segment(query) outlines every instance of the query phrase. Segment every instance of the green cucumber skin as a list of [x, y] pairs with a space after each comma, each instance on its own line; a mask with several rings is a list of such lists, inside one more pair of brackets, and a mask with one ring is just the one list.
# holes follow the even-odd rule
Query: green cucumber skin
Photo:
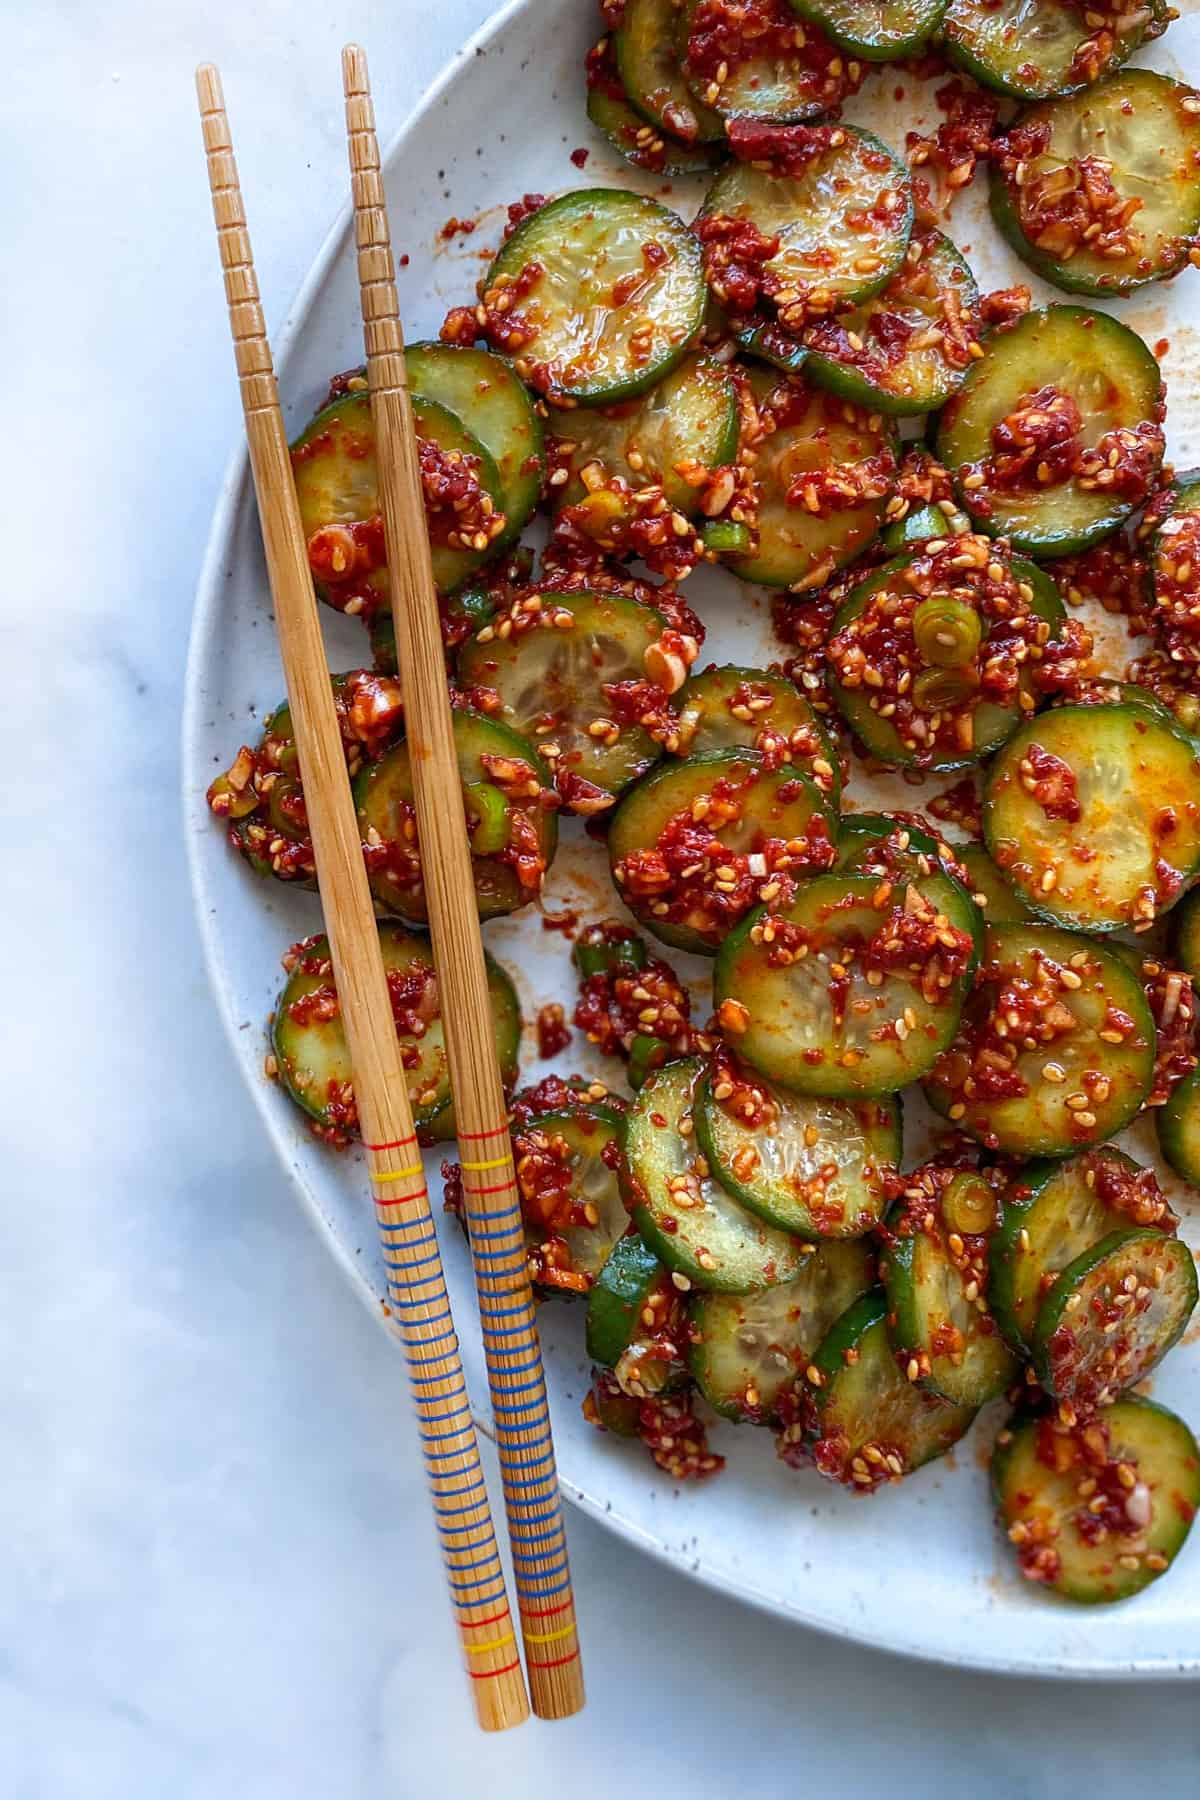
[[950, 0], [932, 0], [923, 7], [919, 24], [908, 34], [883, 42], [835, 24], [829, 17], [829, 7], [820, 0], [789, 0], [792, 8], [801, 18], [817, 26], [832, 42], [852, 56], [864, 61], [884, 63], [899, 60], [917, 53], [938, 33]]
[[605, 1367], [614, 1368], [633, 1338], [640, 1321], [640, 1311], [650, 1289], [666, 1273], [665, 1266], [640, 1237], [632, 1234], [616, 1243], [588, 1296], [586, 1327], [586, 1350], [590, 1361]]
[[[586, 110], [588, 119], [614, 149], [633, 167], [666, 176], [682, 176], [712, 174], [725, 159], [717, 146], [699, 142], [689, 146], [670, 137], [656, 121], [647, 121], [642, 113], [627, 99], [623, 100], [606, 94], [599, 88], [592, 88], [587, 93]], [[649, 164], [636, 145], [636, 132], [648, 122], [659, 132], [663, 149], [661, 159]]]
[[1183, 1334], [1200, 1295], [1196, 1266], [1190, 1251], [1180, 1240], [1155, 1230], [1135, 1229], [1111, 1232], [1065, 1268], [1042, 1305], [1032, 1343], [1033, 1362], [1042, 1385], [1052, 1396], [1058, 1392], [1054, 1380], [1051, 1353], [1052, 1340], [1067, 1315], [1066, 1302], [1076, 1285], [1098, 1265], [1118, 1251], [1133, 1248], [1136, 1244], [1158, 1240], [1170, 1248], [1168, 1253], [1176, 1258], [1180, 1268], [1188, 1271], [1191, 1303], [1180, 1319], [1177, 1328], [1159, 1350], [1153, 1361], [1143, 1366], [1135, 1379], [1142, 1379], [1157, 1367]]
[[[933, 451], [950, 472], [960, 506], [972, 518], [972, 495], [961, 486], [959, 471], [967, 459], [960, 459], [951, 443], [961, 415], [970, 404], [982, 371], [987, 371], [989, 355], [1016, 355], [1028, 337], [1037, 342], [1037, 335], [1078, 327], [1111, 339], [1111, 355], [1123, 354], [1146, 387], [1147, 400], [1138, 407], [1139, 418], [1151, 418], [1164, 399], [1162, 373], [1147, 344], [1112, 315], [1081, 306], [1054, 304], [1027, 313], [1007, 331], [989, 336], [983, 360], [974, 362], [962, 385], [944, 406], [937, 422]], [[1036, 529], [1007, 528], [1003, 520], [979, 514], [976, 527], [994, 536], [1006, 536], [1015, 552], [1039, 561], [1082, 552], [1111, 534], [1133, 509], [1124, 502], [1076, 530], [1037, 523]], [[1046, 378], [1046, 369], [1037, 367], [1036, 355], [1026, 391]]]
[[[565, 397], [581, 405], [610, 405], [641, 395], [665, 377], [683, 359], [703, 328], [708, 293], [699, 242], [676, 215], [659, 203], [622, 189], [599, 188], [572, 190], [553, 199], [523, 220], [498, 253], [485, 279], [490, 287], [500, 275], [516, 274], [530, 261], [538, 261], [540, 240], [549, 225], [563, 232], [577, 214], [636, 201], [653, 221], [659, 235], [670, 240], [669, 260], [684, 265], [694, 288], [690, 307], [671, 336], [678, 340], [660, 354], [648, 358], [645, 367], [637, 373], [575, 385], [563, 390]], [[538, 340], [528, 346], [536, 359]]]
[[1193, 888], [1173, 910], [1170, 936], [1172, 956], [1179, 967], [1192, 976], [1194, 981], [1200, 982], [1200, 888]]
[[[494, 540], [488, 552], [489, 560], [513, 545], [536, 508], [545, 469], [544, 431], [530, 394], [507, 359], [478, 347], [467, 348], [430, 341], [407, 346], [405, 360], [413, 395], [439, 402], [457, 415], [481, 438], [497, 466], [507, 518], [505, 530]], [[512, 430], [519, 441], [510, 441], [503, 457], [499, 443], [490, 441], [491, 435], [478, 432], [474, 422], [485, 403], [471, 389], [472, 383], [504, 382]], [[473, 372], [465, 383], [461, 377]]]
[[1165, 272], [1157, 272], [1143, 278], [1115, 278], [1103, 281], [1072, 270], [1072, 264], [1056, 258], [1041, 250], [1029, 240], [1022, 228], [1006, 182], [998, 169], [992, 168], [989, 182], [989, 208], [992, 221], [1013, 252], [1035, 273], [1060, 291], [1093, 299], [1123, 298], [1158, 280], [1170, 278]]
[[[1157, 1422], [1179, 1440], [1180, 1461], [1190, 1478], [1187, 1492], [1173, 1492], [1167, 1516], [1172, 1526], [1170, 1541], [1158, 1540], [1156, 1546], [1168, 1559], [1168, 1568], [1188, 1537], [1196, 1511], [1200, 1508], [1200, 1451], [1188, 1426], [1175, 1413], [1147, 1398], [1128, 1392], [1105, 1411], [1119, 1442], [1123, 1421], [1133, 1415], [1146, 1423]], [[1143, 1558], [1136, 1570], [1125, 1570], [1111, 1562], [1099, 1571], [1104, 1580], [1086, 1584], [1060, 1576], [1049, 1586], [1059, 1598], [1074, 1605], [1090, 1606], [1116, 1603], [1134, 1596], [1167, 1570], [1151, 1571]], [[1030, 1433], [1038, 1431], [1039, 1421], [1027, 1413], [1014, 1413], [997, 1439], [991, 1460], [990, 1483], [993, 1501], [1003, 1527], [1014, 1518], [1008, 1502], [1014, 1463]], [[1144, 1468], [1139, 1454], [1138, 1469]], [[1036, 1489], [1029, 1497], [1038, 1499]], [[1023, 1485], [1022, 1494], [1030, 1491]]]
[[[922, 1321], [920, 1298], [914, 1268], [917, 1245], [917, 1235], [895, 1236], [881, 1258], [880, 1269], [888, 1305], [888, 1335], [898, 1355], [908, 1357], [929, 1349], [928, 1334]], [[966, 1404], [978, 1407], [1006, 1391], [1017, 1371], [1017, 1364], [1004, 1338], [997, 1333], [997, 1347], [1002, 1351], [993, 1379], [979, 1391], [968, 1396], [948, 1392], [944, 1385], [939, 1385], [936, 1369], [918, 1383], [924, 1390], [951, 1404]]]
[[[813, 1243], [852, 1241], [857, 1236], [865, 1236], [874, 1226], [866, 1226], [857, 1234], [829, 1234], [804, 1227], [794, 1221], [782, 1219], [757, 1193], [754, 1187], [738, 1179], [733, 1170], [722, 1165], [716, 1150], [708, 1110], [711, 1097], [711, 1076], [706, 1075], [698, 1088], [694, 1121], [697, 1140], [702, 1151], [723, 1187], [752, 1212], [779, 1229]], [[899, 1095], [842, 1104], [880, 1107], [890, 1116], [878, 1129], [888, 1129], [888, 1160], [898, 1170], [902, 1157], [902, 1120]]]
[[1164, 1105], [1155, 1112], [1157, 1139], [1162, 1155], [1174, 1172], [1194, 1188], [1200, 1188], [1200, 1069], [1194, 1069], [1175, 1088]]

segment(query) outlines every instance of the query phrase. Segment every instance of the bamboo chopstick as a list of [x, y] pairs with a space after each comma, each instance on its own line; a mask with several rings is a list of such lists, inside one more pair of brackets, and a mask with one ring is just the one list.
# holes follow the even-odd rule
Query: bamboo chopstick
[[528, 1717], [528, 1704], [419, 1152], [393, 1018], [331, 689], [278, 396], [219, 76], [213, 65], [202, 65], [196, 77], [211, 193], [270, 584], [337, 989], [354, 1073], [354, 1088], [388, 1276], [389, 1298], [404, 1346], [440, 1545], [478, 1721], [485, 1730], [505, 1729]]
[[584, 1694], [574, 1607], [543, 1371], [525, 1257], [524, 1235], [506, 1111], [495, 1051], [458, 769], [406, 371], [387, 213], [365, 54], [358, 46], [347, 46], [342, 61], [363, 321], [396, 641], [414, 783], [418, 833], [454, 1096], [467, 1220], [472, 1250], [531, 1697], [535, 1712], [547, 1719], [567, 1717], [583, 1706]]

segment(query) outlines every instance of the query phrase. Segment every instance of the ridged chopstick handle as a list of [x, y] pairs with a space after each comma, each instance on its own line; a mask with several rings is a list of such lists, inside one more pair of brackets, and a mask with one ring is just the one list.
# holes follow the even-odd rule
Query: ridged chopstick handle
[[365, 55], [352, 45], [343, 52], [343, 75], [363, 317], [396, 639], [414, 777], [418, 838], [432, 930], [456, 1113], [464, 1192], [531, 1697], [539, 1716], [560, 1719], [580, 1709], [584, 1696], [574, 1604], [541, 1355], [526, 1264], [524, 1233], [505, 1105], [486, 1000], [487, 986], [464, 814], [446, 800], [460, 788], [404, 355], [387, 212]]
[[528, 1705], [508, 1600], [398, 1045], [336, 714], [226, 113], [217, 70], [205, 65], [196, 74], [213, 203], [267, 562], [338, 996], [354, 1071], [354, 1086], [388, 1281], [390, 1303], [404, 1348], [437, 1531], [477, 1717], [485, 1730], [503, 1729], [528, 1717]]

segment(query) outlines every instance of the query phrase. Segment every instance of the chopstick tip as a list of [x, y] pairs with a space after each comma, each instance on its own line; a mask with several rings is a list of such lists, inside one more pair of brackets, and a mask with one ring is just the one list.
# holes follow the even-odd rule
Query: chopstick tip
[[369, 95], [370, 89], [368, 66], [365, 52], [361, 46], [355, 43], [345, 45], [342, 52], [342, 64], [344, 89], [347, 95]]
[[219, 71], [213, 62], [203, 62], [197, 66], [195, 74], [195, 85], [202, 113], [224, 110], [224, 96]]

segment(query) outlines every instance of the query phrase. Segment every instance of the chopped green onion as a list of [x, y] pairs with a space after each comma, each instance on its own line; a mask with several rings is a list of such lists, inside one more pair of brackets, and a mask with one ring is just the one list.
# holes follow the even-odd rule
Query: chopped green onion
[[957, 669], [970, 662], [977, 652], [982, 639], [982, 623], [976, 610], [966, 603], [936, 594], [921, 602], [913, 613], [912, 628], [916, 648], [925, 662], [937, 668]]
[[509, 836], [508, 803], [503, 794], [494, 784], [487, 782], [465, 783], [463, 791], [470, 823], [470, 841], [473, 854], [479, 856], [495, 855], [507, 845]]

